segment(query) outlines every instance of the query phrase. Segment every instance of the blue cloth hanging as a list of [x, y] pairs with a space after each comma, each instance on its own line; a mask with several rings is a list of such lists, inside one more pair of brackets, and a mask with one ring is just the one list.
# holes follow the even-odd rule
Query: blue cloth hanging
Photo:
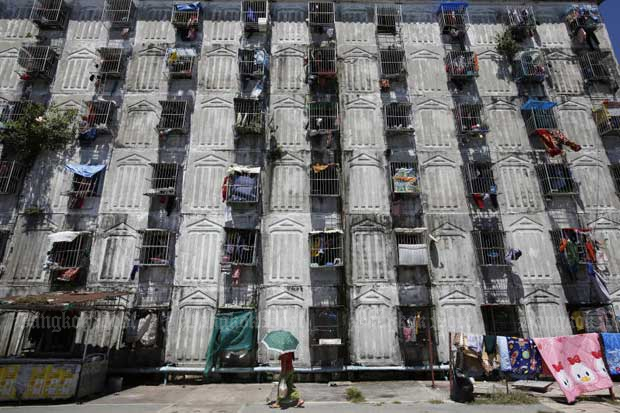
[[178, 11], [198, 11], [200, 8], [200, 2], [187, 2], [189, 3], [185, 3], [177, 4], [175, 5], [175, 9]]
[[554, 102], [548, 101], [542, 101], [534, 99], [529, 99], [526, 103], [522, 105], [521, 110], [548, 110], [558, 105]]
[[66, 164], [65, 167], [68, 170], [76, 174], [86, 178], [91, 178], [96, 174], [102, 171], [105, 167], [105, 165], [93, 165], [71, 164]]
[[442, 3], [439, 5], [438, 12], [447, 11], [458, 11], [462, 9], [464, 9], [468, 7], [468, 3], [466, 2], [445, 2], [447, 3]]

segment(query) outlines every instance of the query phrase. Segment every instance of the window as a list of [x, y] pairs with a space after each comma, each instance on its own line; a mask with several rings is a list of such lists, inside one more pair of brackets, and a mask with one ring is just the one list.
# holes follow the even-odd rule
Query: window
[[174, 241], [174, 234], [166, 230], [154, 229], [146, 229], [142, 235], [142, 243], [139, 250], [139, 264], [142, 266], [167, 266], [171, 264], [172, 252], [172, 248]]
[[160, 119], [158, 125], [158, 129], [161, 131], [185, 131], [186, 127], [186, 120], [187, 102], [183, 101], [160, 101], [162, 109]]
[[185, 28], [194, 27], [199, 24], [200, 10], [200, 5], [195, 3], [191, 1], [174, 1], [171, 19], [172, 24], [177, 27]]
[[227, 203], [257, 203], [259, 198], [260, 178], [260, 168], [255, 168], [238, 166], [234, 166], [229, 169], [229, 174], [225, 177], [223, 197]]
[[310, 1], [308, 4], [308, 22], [310, 26], [335, 25], [335, 6], [333, 2], [320, 2]]
[[533, 7], [529, 6], [528, 7], [522, 6], [520, 7], [508, 6], [506, 7], [507, 15], [507, 24], [512, 32], [513, 38], [517, 41], [521, 41], [528, 37], [531, 37], [536, 29], [537, 23]]
[[311, 191], [309, 195], [320, 197], [336, 197], [340, 195], [340, 172], [339, 165], [334, 163], [325, 165], [317, 163], [311, 167], [310, 176]]
[[[68, 311], [46, 311], [38, 313], [37, 319], [33, 321], [33, 326], [38, 328], [31, 328], [24, 347], [24, 355], [31, 354], [42, 354], [46, 353], [63, 354], [72, 354], [74, 349], [76, 340], [76, 325], [75, 321], [80, 317], [79, 313]], [[62, 328], [57, 327], [60, 320]], [[68, 324], [65, 320], [69, 321]]]
[[443, 34], [449, 34], [453, 31], [462, 32], [466, 32], [469, 21], [466, 3], [443, 3], [439, 6], [438, 13], [438, 17], [440, 29]]
[[[398, 310], [398, 337], [403, 360], [406, 366], [427, 366], [431, 359], [429, 352], [429, 338], [434, 341], [434, 337], [432, 313], [432, 308], [423, 306], [400, 306]], [[436, 348], [434, 344], [430, 350], [433, 352], [433, 359], [437, 360]]]
[[614, 183], [615, 188], [617, 193], [620, 193], [620, 164], [613, 164], [609, 166], [611, 175]]
[[344, 314], [341, 307], [310, 307], [310, 328], [311, 346], [332, 345], [344, 345], [346, 340], [344, 333]]
[[86, 176], [74, 172], [71, 184], [71, 188], [68, 193], [69, 199], [69, 208], [74, 209], [78, 209], [82, 207], [86, 197], [98, 196], [99, 184], [99, 180], [101, 173], [96, 173], [91, 176]]
[[334, 101], [329, 101], [325, 102], [312, 102], [308, 104], [308, 108], [309, 130], [321, 133], [326, 133], [337, 130], [339, 128], [338, 115], [338, 104]]
[[604, 101], [602, 105], [594, 109], [593, 114], [596, 125], [600, 135], [604, 137], [620, 135], [620, 102], [610, 101]]
[[268, 1], [262, 0], [242, 0], [241, 7], [241, 14], [242, 22], [246, 31], [261, 31], [267, 29], [268, 18], [269, 14]]
[[446, 71], [451, 79], [462, 79], [476, 77], [478, 76], [479, 68], [478, 57], [474, 52], [462, 51], [449, 51], [445, 58], [445, 63]]
[[587, 228], [563, 228], [561, 229], [551, 230], [550, 234], [556, 255], [556, 257], [564, 257], [563, 248], [564, 244], [569, 241], [576, 246], [576, 250], [579, 264], [586, 264], [588, 261], [586, 245], [591, 239], [592, 235], [591, 229]]
[[399, 32], [401, 19], [401, 12], [400, 5], [376, 5], [375, 9], [375, 13], [377, 33], [384, 34], [396, 34]]
[[66, 15], [66, 6], [63, 0], [35, 0], [31, 9], [30, 20], [37, 24], [40, 28], [63, 28]]
[[192, 78], [194, 70], [194, 63], [197, 56], [196, 51], [192, 48], [168, 48], [166, 52], [166, 62], [168, 69], [169, 78]]
[[265, 49], [258, 49], [251, 48], [249, 49], [239, 49], [238, 54], [238, 58], [239, 72], [240, 76], [248, 78], [261, 78], [264, 76], [269, 63], [269, 56]]
[[539, 83], [544, 81], [547, 75], [547, 67], [542, 50], [528, 50], [517, 53], [514, 65], [515, 80], [519, 82], [528, 82]]
[[390, 173], [392, 188], [392, 192], [395, 194], [419, 194], [420, 190], [418, 173], [417, 162], [390, 162]]
[[547, 163], [536, 165], [536, 170], [540, 183], [543, 195], [548, 196], [565, 194], [572, 195], [578, 193], [576, 182], [572, 179], [572, 174], [568, 166], [562, 163]]
[[309, 75], [322, 76], [324, 77], [335, 76], [337, 71], [336, 48], [332, 46], [320, 47], [314, 47], [310, 46], [308, 53], [308, 61], [309, 59], [308, 67]]
[[599, 82], [608, 82], [612, 80], [609, 69], [613, 64], [613, 59], [611, 56], [610, 52], [593, 51], [595, 52], [587, 52], [579, 55], [579, 62], [584, 80], [587, 82], [601, 81]]
[[17, 122], [24, 115], [25, 111], [32, 102], [26, 100], [16, 101], [12, 101], [0, 100], [0, 122], [4, 123], [9, 122]]
[[48, 260], [47, 264], [52, 271], [62, 271], [71, 269], [75, 270], [87, 267], [90, 253], [92, 239], [90, 233], [84, 232], [74, 232], [67, 238], [74, 237], [71, 241], [54, 242], [51, 249], [48, 254]]
[[[233, 280], [232, 281], [230, 275], [226, 281], [227, 284], [224, 290], [224, 307], [229, 308], [253, 308], [257, 306], [257, 288], [256, 284], [243, 283]], [[234, 269], [231, 276], [238, 270]]]
[[588, 34], [596, 31], [602, 20], [598, 9], [596, 6], [584, 5], [573, 5], [568, 10], [566, 18], [566, 21], [569, 27], [570, 32], [574, 35], [576, 35], [579, 29], [583, 29]]
[[479, 103], [456, 103], [455, 116], [458, 130], [461, 134], [477, 136], [484, 134], [489, 131], [483, 116], [483, 106]]
[[173, 196], [176, 195], [176, 187], [179, 171], [179, 165], [174, 163], [158, 163], [156, 164], [151, 164], [152, 169], [151, 188], [148, 195], [163, 196], [169, 195]]
[[25, 46], [20, 49], [18, 56], [18, 64], [24, 69], [26, 73], [21, 75], [22, 79], [27, 76], [32, 77], [43, 76], [41, 77], [51, 78], [53, 66], [56, 60], [56, 52], [49, 46], [40, 46], [32, 45], [30, 46]]
[[411, 103], [391, 103], [384, 106], [384, 119], [386, 131], [392, 133], [413, 131], [413, 126], [411, 114]]
[[406, 228], [397, 228], [395, 230], [396, 240], [398, 248], [398, 256], [399, 260], [398, 264], [401, 266], [424, 266], [428, 265], [428, 253], [426, 241], [426, 234], [425, 229], [421, 228], [408, 229]]
[[384, 78], [398, 78], [406, 74], [405, 51], [400, 47], [396, 46], [380, 50], [380, 60], [381, 76]]
[[253, 230], [235, 229], [227, 228], [224, 246], [224, 255], [222, 261], [228, 263], [239, 265], [256, 265], [257, 231]]
[[95, 101], [86, 102], [86, 112], [82, 119], [85, 124], [80, 126], [88, 128], [108, 129], [115, 107], [115, 102], [102, 100], [97, 100]]
[[102, 20], [110, 22], [114, 26], [129, 26], [131, 21], [131, 17], [134, 7], [133, 0], [105, 0], [103, 9]]
[[466, 179], [467, 188], [469, 195], [480, 194], [497, 194], [496, 185], [494, 181], [492, 169], [492, 163], [488, 162], [473, 162], [464, 164], [464, 172]]
[[614, 333], [618, 332], [618, 325], [614, 309], [612, 305], [596, 306], [577, 306], [569, 305], [567, 308], [572, 329], [574, 334], [599, 333], [605, 332]]
[[505, 254], [504, 233], [498, 230], [477, 230], [472, 232], [474, 244], [478, 257], [479, 265], [483, 267], [488, 266], [506, 266]]
[[17, 193], [20, 184], [25, 172], [25, 168], [19, 163], [15, 161], [0, 161], [0, 194], [13, 194]]
[[522, 331], [520, 326], [518, 306], [509, 305], [489, 305], [481, 307], [485, 328], [486, 334], [491, 335], [511, 337], [522, 337]]
[[338, 267], [343, 265], [343, 233], [339, 230], [329, 230], [327, 231], [312, 231], [310, 234], [310, 267]]
[[97, 51], [99, 58], [98, 66], [99, 74], [109, 77], [121, 77], [124, 66], [124, 49], [120, 48], [112, 48], [107, 47], [103, 48], [98, 48]]
[[242, 133], [259, 134], [263, 132], [265, 124], [264, 119], [265, 114], [262, 100], [250, 98], [234, 98], [235, 120], [235, 127], [238, 133]]
[[[545, 109], [539, 108], [541, 109], [527, 109], [522, 111], [526, 126], [527, 131], [529, 135], [536, 133], [537, 129], [545, 129], [549, 130], [558, 129], [558, 125], [556, 119], [553, 108]], [[544, 103], [550, 103], [549, 101]]]

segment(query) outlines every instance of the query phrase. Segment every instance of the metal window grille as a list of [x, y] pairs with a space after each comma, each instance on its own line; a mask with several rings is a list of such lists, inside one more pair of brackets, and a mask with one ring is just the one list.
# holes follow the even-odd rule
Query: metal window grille
[[573, 180], [571, 172], [568, 166], [562, 163], [546, 163], [544, 164], [536, 165], [536, 170], [540, 183], [542, 191], [544, 196], [557, 195], [567, 195], [578, 194], [576, 182]]
[[556, 119], [555, 114], [553, 109], [533, 109], [529, 110], [522, 111], [525, 122], [528, 135], [531, 135], [535, 133], [537, 129], [558, 129], [558, 125]]
[[259, 30], [259, 25], [260, 19], [265, 19], [265, 23], [267, 21], [269, 13], [269, 6], [268, 1], [262, 0], [242, 0], [241, 5], [241, 16], [242, 22], [246, 31], [254, 31]]
[[411, 111], [411, 104], [407, 103], [391, 103], [384, 106], [384, 119], [386, 132], [404, 132], [413, 130]]
[[338, 115], [338, 104], [335, 102], [312, 102], [308, 104], [308, 109], [309, 129], [318, 131], [327, 132], [334, 131], [339, 128]]
[[417, 162], [390, 162], [390, 173], [392, 190], [394, 194], [419, 194], [420, 190], [419, 184], [418, 167]]
[[601, 82], [609, 82], [611, 78], [609, 67], [609, 62], [610, 56], [609, 52], [602, 52], [597, 51], [593, 52], [588, 52], [584, 53], [579, 56], [579, 61], [583, 77], [588, 82], [600, 81]]
[[200, 14], [200, 9], [196, 10], [180, 10], [175, 7], [179, 4], [187, 3], [190, 1], [184, 1], [180, 2], [173, 2], [173, 8], [171, 18], [171, 23], [176, 27], [186, 28], [198, 26], [199, 22]]
[[536, 18], [533, 7], [529, 6], [524, 6], [518, 7], [508, 6], [506, 7], [507, 13], [507, 25], [513, 29], [536, 29]]
[[493, 177], [492, 164], [485, 162], [472, 162], [464, 165], [464, 170], [466, 178], [467, 187], [470, 195], [475, 194], [491, 193], [496, 185]]
[[186, 129], [187, 107], [187, 101], [160, 101], [160, 103], [162, 110], [158, 125], [158, 130], [178, 130], [183, 131]]
[[12, 194], [17, 193], [20, 184], [25, 172], [24, 166], [15, 161], [0, 161], [0, 194]]
[[592, 32], [597, 30], [602, 21], [601, 16], [597, 9], [593, 8], [589, 8], [582, 11], [581, 7], [577, 6], [573, 6], [566, 16], [566, 20], [568, 24], [571, 33], [575, 36], [579, 29], [583, 29], [587, 32]]
[[614, 182], [615, 188], [617, 193], [620, 193], [620, 164], [614, 164], [609, 166], [610, 170], [610, 173]]
[[311, 188], [310, 195], [320, 197], [335, 197], [340, 196], [340, 169], [338, 164], [318, 165], [318, 164], [311, 167], [310, 174], [310, 186]]
[[124, 48], [110, 48], [106, 47], [104, 48], [98, 48], [97, 52], [99, 56], [98, 70], [100, 75], [104, 75], [110, 77], [120, 77], [122, 73], [124, 61]]
[[477, 230], [472, 232], [474, 243], [477, 253], [480, 266], [506, 266], [505, 254], [504, 232], [497, 230]]
[[467, 103], [458, 103], [455, 108], [455, 116], [459, 132], [463, 134], [473, 134], [477, 135], [483, 133], [488, 132], [488, 129], [484, 121], [483, 112], [483, 105], [478, 103], [473, 104]]
[[334, 340], [340, 340], [340, 345], [345, 344], [346, 337], [344, 332], [345, 328], [345, 318], [343, 309], [340, 307], [313, 307], [309, 309], [310, 321], [310, 339], [313, 346], [325, 345], [325, 340], [329, 340], [328, 343], [334, 343]]
[[174, 242], [174, 235], [169, 230], [149, 229], [143, 232], [142, 237], [142, 244], [140, 245], [139, 256], [139, 264], [143, 266], [170, 266], [172, 246]]
[[336, 57], [336, 48], [332, 46], [325, 47], [309, 47], [309, 55], [308, 70], [310, 75], [323, 76], [328, 77], [336, 75], [337, 68]]
[[308, 23], [310, 26], [314, 26], [335, 25], [335, 6], [333, 2], [318, 2], [310, 1], [308, 4]]
[[399, 33], [401, 18], [401, 9], [400, 5], [376, 5], [375, 10], [375, 15], [377, 32], [381, 34], [395, 34]]
[[178, 176], [179, 174], [179, 165], [174, 163], [157, 163], [155, 164], [151, 164], [152, 170], [152, 176], [150, 180], [151, 184], [151, 190], [148, 195], [155, 195], [159, 196], [166, 195], [175, 195]]
[[453, 31], [466, 31], [469, 20], [466, 6], [460, 6], [456, 7], [452, 5], [441, 5], [438, 12], [438, 18], [440, 29], [443, 34], [447, 34]]
[[587, 260], [586, 243], [592, 234], [589, 228], [582, 228], [578, 229], [574, 228], [564, 228], [562, 229], [555, 229], [550, 231], [550, 235], [552, 240], [556, 257], [563, 257], [563, 253], [560, 252], [560, 248], [563, 239], [569, 239], [575, 244], [579, 260], [578, 259], [579, 264], [587, 264]]
[[381, 74], [383, 78], [396, 78], [406, 74], [405, 53], [404, 49], [395, 46], [389, 48], [380, 50], [380, 62]]
[[516, 57], [514, 66], [515, 68], [515, 80], [519, 82], [530, 82], [539, 83], [545, 80], [547, 73], [547, 67], [543, 53], [539, 50], [528, 50], [520, 53]]
[[485, 328], [487, 335], [492, 335], [512, 337], [520, 337], [523, 335], [520, 325], [518, 307], [511, 305], [487, 305], [481, 307]]
[[252, 308], [257, 306], [257, 284], [242, 284], [234, 285], [230, 284], [224, 288], [224, 302], [226, 307], [241, 308]]
[[66, 6], [63, 0], [35, 0], [32, 7], [30, 15], [30, 20], [34, 22], [41, 27], [46, 28], [48, 27], [53, 28], [63, 27], [66, 16]]
[[226, 184], [226, 203], [254, 203], [258, 202], [259, 196], [259, 190], [260, 174], [253, 174], [242, 172], [234, 172], [227, 177]]
[[87, 108], [84, 117], [88, 128], [97, 128], [106, 129], [109, 127], [115, 106], [114, 101], [108, 101], [99, 100], [95, 101], [91, 101], [86, 103]]
[[[430, 307], [411, 307], [401, 306], [399, 309], [399, 340], [402, 345], [422, 345], [427, 346], [429, 337], [428, 333], [430, 332], [433, 337], [433, 319]], [[422, 355], [417, 350], [415, 356], [412, 354], [404, 356], [417, 359]], [[411, 335], [405, 335], [404, 331], [412, 331]]]
[[240, 77], [261, 78], [265, 75], [265, 67], [268, 58], [266, 50], [250, 48], [251, 49], [239, 49], [238, 54], [238, 64]]
[[3, 231], [0, 231], [0, 263], [4, 262], [5, 257], [6, 253], [6, 249], [8, 245], [9, 241], [10, 232], [5, 230], [1, 230]]
[[424, 232], [411, 232], [396, 232], [396, 240], [398, 245], [426, 245], [426, 236]]
[[427, 236], [424, 228], [394, 228], [395, 236], [397, 244], [398, 256], [398, 266], [411, 267], [425, 266], [429, 264], [428, 256], [428, 251], [426, 239]]
[[69, 197], [82, 199], [86, 197], [91, 197], [97, 195], [99, 183], [100, 173], [98, 173], [91, 177], [84, 177], [74, 173], [71, 184], [71, 188], [68, 193]]
[[114, 26], [128, 26], [131, 21], [132, 13], [134, 9], [134, 5], [133, 0], [105, 0], [103, 9], [102, 20], [110, 22]]
[[48, 260], [52, 263], [52, 268], [57, 269], [78, 268], [83, 266], [90, 253], [91, 243], [91, 234], [88, 233], [84, 233], [77, 236], [73, 241], [67, 242], [57, 242], [52, 245], [52, 248], [48, 256]]
[[42, 46], [32, 45], [30, 46], [23, 46], [20, 50], [18, 56], [18, 64], [31, 76], [39, 76], [39, 75], [50, 78], [52, 77], [52, 70], [57, 56], [55, 51], [49, 46]]
[[167, 65], [168, 69], [168, 73], [171, 78], [192, 78], [194, 71], [194, 66], [196, 59], [196, 57], [192, 55], [185, 55], [180, 53], [176, 53], [174, 59], [168, 58]]
[[479, 68], [478, 57], [474, 52], [462, 51], [449, 51], [445, 58], [445, 63], [446, 71], [452, 79], [462, 79], [476, 77], [478, 76]]
[[256, 265], [257, 235], [257, 231], [253, 230], [232, 229], [228, 228], [226, 231], [226, 236], [224, 246], [224, 256], [223, 261], [238, 265]]
[[260, 134], [264, 131], [265, 123], [265, 115], [262, 100], [251, 98], [234, 98], [235, 120], [235, 127], [238, 132], [245, 133], [256, 133]]
[[607, 136], [620, 135], [620, 102], [605, 102], [603, 105], [593, 110], [593, 114], [596, 125], [600, 135], [604, 137]]
[[32, 102], [26, 100], [16, 101], [10, 101], [2, 100], [0, 103], [0, 122], [6, 123], [7, 122], [14, 122], [19, 121], [24, 114], [26, 109]]
[[315, 232], [310, 234], [310, 263], [311, 267], [338, 267], [343, 265], [343, 239], [342, 232], [338, 231], [331, 231], [327, 232]]

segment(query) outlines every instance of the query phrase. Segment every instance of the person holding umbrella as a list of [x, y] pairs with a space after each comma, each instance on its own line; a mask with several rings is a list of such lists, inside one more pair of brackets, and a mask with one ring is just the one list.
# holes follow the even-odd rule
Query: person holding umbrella
[[294, 352], [299, 344], [298, 339], [288, 331], [279, 330], [268, 333], [263, 340], [263, 344], [270, 350], [280, 354], [279, 358], [281, 365], [281, 369], [276, 401], [270, 404], [271, 408], [303, 407], [304, 402], [301, 398], [299, 391], [294, 384], [294, 366], [293, 368]]

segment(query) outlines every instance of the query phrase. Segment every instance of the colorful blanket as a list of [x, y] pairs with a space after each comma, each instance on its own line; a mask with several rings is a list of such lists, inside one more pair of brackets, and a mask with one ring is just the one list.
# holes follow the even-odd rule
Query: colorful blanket
[[606, 369], [599, 342], [598, 334], [589, 334], [544, 338], [535, 338], [534, 341], [545, 362], [549, 366], [554, 377], [566, 397], [568, 402], [572, 403], [578, 396], [582, 394], [612, 387], [613, 384]]
[[511, 370], [513, 377], [525, 379], [532, 378], [541, 372], [542, 366], [542, 361], [539, 353], [537, 352], [533, 342], [530, 339], [512, 338], [507, 338], [507, 342], [510, 358]]
[[607, 365], [609, 369], [609, 373], [612, 375], [620, 375], [620, 334], [616, 333], [601, 333], [603, 341], [605, 357], [607, 361]]

